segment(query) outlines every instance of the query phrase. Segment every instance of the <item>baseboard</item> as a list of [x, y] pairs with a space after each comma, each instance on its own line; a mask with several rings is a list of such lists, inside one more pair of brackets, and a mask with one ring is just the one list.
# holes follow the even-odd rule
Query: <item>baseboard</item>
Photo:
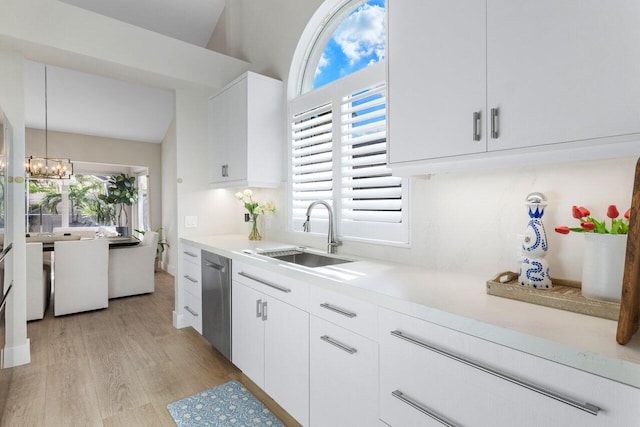
[[166, 272], [175, 277], [176, 270], [174, 265], [167, 263], [163, 263], [163, 268]]
[[13, 347], [5, 347], [2, 351], [2, 368], [8, 368], [28, 364], [31, 362], [30, 357], [30, 341], [31, 340], [27, 339], [25, 344], [19, 346]]
[[179, 329], [183, 328], [187, 326], [184, 321], [184, 316], [181, 314], [179, 314], [175, 311], [173, 311], [173, 326], [178, 329]]

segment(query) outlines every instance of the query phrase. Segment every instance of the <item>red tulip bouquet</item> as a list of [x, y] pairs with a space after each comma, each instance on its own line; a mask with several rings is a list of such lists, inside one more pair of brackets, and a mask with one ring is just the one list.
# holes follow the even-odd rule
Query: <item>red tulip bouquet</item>
[[607, 229], [606, 220], [599, 221], [592, 217], [590, 211], [584, 207], [572, 206], [572, 216], [580, 221], [580, 227], [576, 227], [560, 226], [555, 228], [555, 231], [561, 234], [569, 234], [569, 232], [591, 232], [601, 234], [627, 234], [629, 226], [630, 208], [624, 213], [623, 218], [619, 218], [620, 214], [615, 205], [610, 205], [607, 210], [607, 216], [611, 221], [611, 227]]

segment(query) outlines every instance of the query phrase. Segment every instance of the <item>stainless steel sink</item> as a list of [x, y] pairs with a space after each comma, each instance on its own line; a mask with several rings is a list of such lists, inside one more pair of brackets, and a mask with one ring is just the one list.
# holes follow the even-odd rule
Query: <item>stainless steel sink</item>
[[290, 250], [264, 251], [259, 254], [283, 261], [305, 266], [311, 268], [353, 262], [350, 260], [317, 254], [296, 249]]

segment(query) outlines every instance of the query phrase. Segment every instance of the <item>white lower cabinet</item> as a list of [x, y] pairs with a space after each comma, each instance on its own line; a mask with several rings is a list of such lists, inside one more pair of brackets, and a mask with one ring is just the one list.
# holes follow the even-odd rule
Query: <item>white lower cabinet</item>
[[373, 341], [317, 317], [310, 316], [310, 425], [314, 427], [343, 427], [373, 426], [378, 424], [378, 344]]
[[257, 290], [238, 281], [234, 280], [232, 284], [232, 347], [233, 363], [239, 368], [292, 416], [303, 425], [309, 425], [309, 317], [308, 313]]
[[456, 426], [527, 427], [550, 426], [627, 426], [638, 425], [640, 418], [640, 390], [556, 363], [520, 352], [421, 320], [380, 308], [379, 313], [380, 375], [380, 418], [391, 426], [439, 426], [445, 423]]
[[182, 271], [180, 279], [182, 287], [183, 303], [182, 308], [184, 323], [185, 326], [192, 326], [197, 332], [202, 333], [202, 318], [201, 275], [201, 266], [200, 261], [201, 251], [198, 249], [189, 245], [182, 244]]

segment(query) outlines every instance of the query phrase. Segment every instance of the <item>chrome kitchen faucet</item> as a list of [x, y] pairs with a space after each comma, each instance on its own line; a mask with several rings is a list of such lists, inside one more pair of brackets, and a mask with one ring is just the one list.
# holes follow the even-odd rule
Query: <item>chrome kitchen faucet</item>
[[337, 233], [335, 229], [335, 225], [333, 221], [333, 214], [331, 206], [327, 202], [320, 200], [318, 200], [313, 202], [308, 206], [306, 214], [306, 220], [303, 225], [303, 232], [310, 232], [310, 216], [311, 212], [315, 206], [320, 205], [325, 206], [328, 212], [328, 217], [329, 221], [328, 226], [327, 249], [327, 253], [335, 254], [337, 250], [337, 246], [341, 245], [341, 242], [335, 238]]

